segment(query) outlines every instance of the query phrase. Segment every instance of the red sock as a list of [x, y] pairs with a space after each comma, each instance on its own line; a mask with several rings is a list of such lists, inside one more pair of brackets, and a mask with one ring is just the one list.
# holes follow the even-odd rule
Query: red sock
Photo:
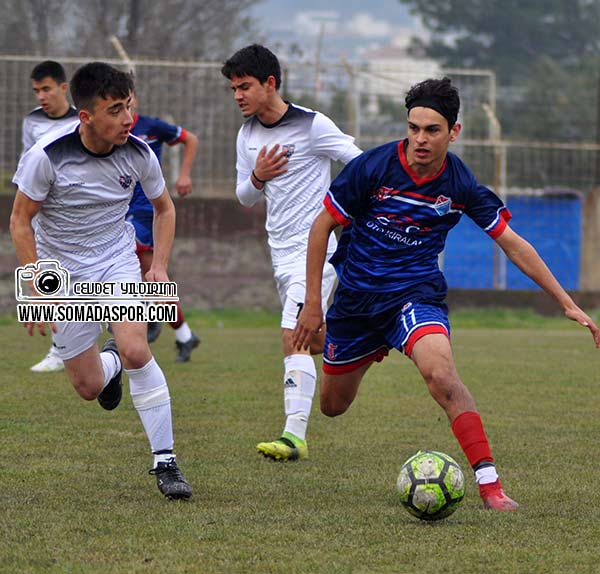
[[183, 324], [184, 320], [184, 318], [181, 307], [180, 306], [178, 302], [177, 304], [177, 318], [176, 322], [173, 322], [169, 323], [173, 329], [177, 329], [178, 328]]
[[494, 461], [482, 423], [480, 415], [476, 412], [467, 411], [460, 414], [452, 423], [452, 430], [467, 458], [472, 468], [483, 462], [493, 462]]

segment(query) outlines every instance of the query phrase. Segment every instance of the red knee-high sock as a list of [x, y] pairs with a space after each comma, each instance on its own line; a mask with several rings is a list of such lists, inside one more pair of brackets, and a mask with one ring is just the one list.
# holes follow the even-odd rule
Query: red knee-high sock
[[476, 412], [467, 411], [459, 415], [452, 423], [452, 430], [467, 458], [472, 468], [474, 468], [482, 462], [494, 462], [489, 445], [482, 423], [480, 415]]
[[169, 323], [173, 329], [177, 329], [178, 328], [183, 324], [184, 320], [184, 318], [182, 310], [178, 302], [177, 304], [177, 318], [175, 322], [173, 322]]

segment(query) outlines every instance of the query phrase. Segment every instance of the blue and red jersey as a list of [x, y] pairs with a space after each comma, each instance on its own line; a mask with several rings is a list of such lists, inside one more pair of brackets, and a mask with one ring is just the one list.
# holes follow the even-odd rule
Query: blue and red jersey
[[[156, 155], [160, 164], [163, 144], [174, 145], [185, 139], [185, 132], [184, 128], [175, 125], [169, 124], [157, 118], [135, 114], [134, 119], [134, 124], [130, 132], [146, 142]], [[135, 187], [128, 212], [130, 214], [141, 211], [152, 211], [152, 206], [146, 197], [138, 181]]]
[[478, 183], [474, 175], [456, 154], [448, 153], [445, 161], [437, 174], [421, 179], [408, 165], [405, 152], [407, 139], [383, 145], [365, 152], [350, 162], [332, 183], [324, 201], [325, 207], [335, 220], [345, 228], [342, 240], [331, 261], [336, 267], [341, 285], [355, 290], [374, 292], [388, 292], [409, 289], [423, 282], [439, 280], [443, 276], [438, 265], [438, 256], [443, 251], [447, 234], [465, 214], [493, 238], [499, 237], [512, 216], [504, 204], [493, 191]]

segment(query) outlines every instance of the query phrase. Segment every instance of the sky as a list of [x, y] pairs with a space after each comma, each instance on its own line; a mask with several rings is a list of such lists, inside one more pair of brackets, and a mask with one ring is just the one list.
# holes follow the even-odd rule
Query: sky
[[406, 44], [412, 34], [423, 34], [423, 29], [418, 19], [410, 15], [407, 7], [396, 0], [263, 0], [249, 11], [256, 21], [258, 30], [265, 44], [280, 52], [288, 52], [293, 44], [299, 46], [303, 59], [314, 59], [320, 47], [320, 56], [323, 61], [339, 60], [341, 56], [351, 61], [358, 60], [365, 52], [391, 43]]

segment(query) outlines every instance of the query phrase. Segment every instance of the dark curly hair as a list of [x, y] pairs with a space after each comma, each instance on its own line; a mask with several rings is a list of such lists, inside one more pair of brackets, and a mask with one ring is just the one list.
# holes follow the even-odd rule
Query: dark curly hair
[[276, 81], [276, 89], [279, 90], [281, 83], [281, 71], [280, 64], [276, 56], [267, 48], [258, 44], [253, 44], [239, 50], [225, 62], [221, 69], [221, 73], [227, 78], [249, 76], [256, 78], [262, 84], [267, 81], [269, 76], [273, 76]]
[[460, 107], [460, 100], [457, 88], [452, 85], [450, 78], [445, 77], [441, 79], [428, 79], [412, 86], [405, 96], [405, 106], [409, 112], [414, 107], [422, 106], [431, 108], [437, 111], [446, 118], [450, 130], [453, 127], [457, 120]]
[[71, 80], [70, 89], [75, 106], [79, 109], [93, 110], [97, 98], [108, 99], [106, 98], [122, 99], [127, 98], [133, 91], [133, 80], [131, 75], [103, 62], [91, 62], [80, 67], [75, 73]]

